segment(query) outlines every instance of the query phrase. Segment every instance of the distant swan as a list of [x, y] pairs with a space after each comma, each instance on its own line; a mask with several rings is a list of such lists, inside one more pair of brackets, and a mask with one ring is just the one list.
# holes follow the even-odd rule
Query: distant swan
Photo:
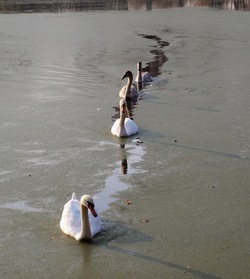
[[133, 77], [133, 75], [131, 71], [127, 71], [122, 78], [122, 80], [127, 77], [128, 79], [128, 81], [126, 85], [122, 87], [122, 88], [119, 93], [119, 97], [124, 99], [128, 98], [138, 98], [139, 96], [138, 92], [135, 86], [132, 85]]
[[142, 64], [143, 63], [139, 62], [137, 64], [137, 75], [135, 81], [139, 83], [140, 82], [144, 83], [145, 82], [152, 82], [153, 80], [153, 79], [150, 73], [146, 71], [147, 72], [143, 72], [142, 69]]
[[125, 99], [121, 99], [120, 102], [120, 118], [115, 121], [111, 129], [111, 133], [116, 136], [121, 137], [128, 137], [130, 136], [138, 133], [138, 127], [134, 122], [134, 121], [129, 118], [128, 117], [128, 113], [126, 101]]
[[82, 196], [80, 202], [76, 196], [74, 192], [72, 195], [72, 199], [67, 202], [64, 206], [60, 223], [60, 228], [64, 233], [73, 237], [77, 240], [81, 240], [83, 239], [90, 240], [95, 235], [101, 231], [101, 220], [94, 207], [95, 207], [92, 196], [86, 195]]

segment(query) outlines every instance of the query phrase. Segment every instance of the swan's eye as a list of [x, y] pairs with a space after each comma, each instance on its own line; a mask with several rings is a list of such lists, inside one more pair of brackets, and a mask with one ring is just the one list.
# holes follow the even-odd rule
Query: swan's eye
[[88, 201], [87, 200], [88, 206], [88, 208], [94, 208], [96, 206], [94, 204]]

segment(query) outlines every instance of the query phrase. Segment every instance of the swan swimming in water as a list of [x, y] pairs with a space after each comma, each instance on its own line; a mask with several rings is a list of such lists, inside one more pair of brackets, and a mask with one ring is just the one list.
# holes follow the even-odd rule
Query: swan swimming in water
[[126, 101], [125, 99], [121, 99], [120, 102], [120, 118], [115, 121], [111, 129], [111, 133], [116, 136], [121, 137], [128, 137], [130, 136], [138, 133], [138, 127], [132, 119], [128, 118], [128, 111]]
[[64, 206], [60, 223], [60, 228], [64, 233], [73, 237], [77, 240], [91, 240], [93, 236], [101, 231], [101, 222], [100, 218], [95, 209], [95, 207], [92, 196], [86, 195], [81, 197], [80, 202], [76, 196], [74, 192], [71, 199]]
[[147, 72], [143, 72], [142, 69], [142, 64], [143, 63], [139, 62], [137, 64], [137, 75], [135, 81], [139, 83], [140, 82], [152, 82], [153, 80], [153, 79], [150, 73], [146, 71]]
[[123, 86], [119, 93], [119, 97], [124, 99], [129, 98], [127, 99], [134, 98], [138, 98], [139, 96], [138, 92], [135, 86], [132, 85], [133, 77], [133, 75], [131, 71], [127, 71], [122, 78], [122, 81], [124, 78], [128, 78], [127, 84]]

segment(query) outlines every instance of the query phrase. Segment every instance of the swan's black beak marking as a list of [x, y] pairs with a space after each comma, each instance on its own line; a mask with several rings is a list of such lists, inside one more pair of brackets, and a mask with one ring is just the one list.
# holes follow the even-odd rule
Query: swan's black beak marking
[[125, 113], [125, 107], [126, 109], [125, 105], [125, 103], [122, 107], [122, 113]]
[[88, 207], [94, 217], [97, 217], [97, 214], [94, 208], [95, 206], [93, 203], [89, 202], [88, 203]]
[[125, 73], [121, 80], [122, 80], [127, 77], [126, 74], [127, 73]]

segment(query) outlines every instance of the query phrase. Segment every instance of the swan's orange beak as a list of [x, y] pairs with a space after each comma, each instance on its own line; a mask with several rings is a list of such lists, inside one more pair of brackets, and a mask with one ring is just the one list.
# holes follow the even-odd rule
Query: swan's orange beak
[[94, 217], [97, 217], [97, 214], [94, 208], [94, 205], [93, 204], [89, 204], [89, 209]]

